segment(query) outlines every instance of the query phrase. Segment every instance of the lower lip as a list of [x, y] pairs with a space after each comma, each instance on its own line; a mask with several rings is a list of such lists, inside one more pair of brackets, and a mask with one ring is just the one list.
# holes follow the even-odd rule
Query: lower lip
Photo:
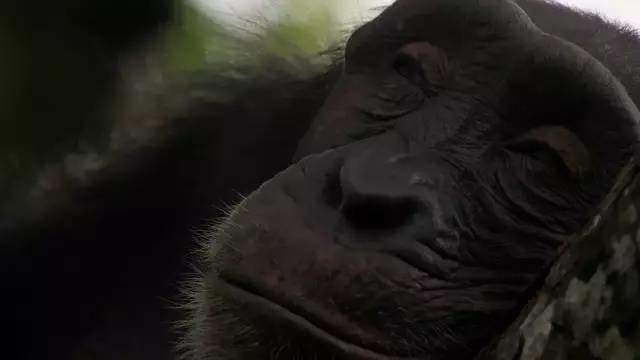
[[397, 357], [379, 354], [350, 343], [348, 343], [334, 336], [319, 328], [303, 317], [294, 313], [287, 309], [259, 295], [253, 293], [223, 280], [217, 282], [220, 290], [227, 296], [250, 308], [259, 310], [269, 317], [273, 317], [278, 321], [283, 321], [292, 325], [303, 334], [318, 340], [328, 346], [340, 355], [340, 359], [359, 360], [417, 360], [417, 358], [403, 357]]

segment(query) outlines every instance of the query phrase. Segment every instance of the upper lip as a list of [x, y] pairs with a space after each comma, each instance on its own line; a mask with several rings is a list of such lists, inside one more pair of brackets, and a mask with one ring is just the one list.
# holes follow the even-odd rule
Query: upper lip
[[345, 340], [335, 335], [311, 321], [308, 316], [305, 316], [287, 306], [273, 300], [266, 296], [261, 294], [252, 286], [227, 276], [219, 276], [221, 286], [232, 296], [239, 296], [245, 299], [249, 298], [257, 307], [266, 307], [278, 316], [317, 339], [329, 345], [333, 348], [354, 359], [371, 360], [418, 360], [414, 357], [407, 357], [380, 353]]

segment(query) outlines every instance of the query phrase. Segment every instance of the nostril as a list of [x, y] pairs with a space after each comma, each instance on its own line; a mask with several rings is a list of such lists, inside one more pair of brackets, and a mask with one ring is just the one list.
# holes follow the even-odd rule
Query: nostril
[[355, 227], [362, 230], [387, 230], [401, 227], [407, 224], [413, 216], [418, 210], [418, 203], [410, 198], [396, 198], [381, 196], [373, 196], [351, 195], [343, 202], [341, 210], [344, 217]]

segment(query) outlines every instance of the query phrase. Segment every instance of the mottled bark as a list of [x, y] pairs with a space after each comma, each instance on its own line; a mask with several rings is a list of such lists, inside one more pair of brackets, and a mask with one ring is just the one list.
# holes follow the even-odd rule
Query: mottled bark
[[630, 165], [622, 173], [617, 184], [603, 203], [593, 220], [584, 231], [570, 238], [568, 244], [550, 271], [540, 290], [526, 306], [511, 327], [479, 356], [477, 360], [597, 359], [636, 360], [640, 358], [640, 168]]

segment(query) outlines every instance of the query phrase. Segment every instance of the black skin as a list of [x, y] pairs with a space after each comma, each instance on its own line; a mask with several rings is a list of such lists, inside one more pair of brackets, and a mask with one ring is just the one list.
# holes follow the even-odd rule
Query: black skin
[[[194, 300], [183, 348], [195, 359], [468, 359], [504, 327], [533, 290], [567, 237], [583, 226], [637, 146], [639, 114], [633, 100], [640, 101], [640, 82], [634, 72], [640, 59], [638, 38], [598, 19], [539, 1], [489, 1], [401, 0], [353, 34], [346, 47], [345, 62], [327, 74], [308, 82], [253, 82], [238, 104], [199, 104], [163, 144], [117, 158], [87, 186], [72, 191], [65, 202], [33, 216], [18, 216], [3, 223], [3, 246], [7, 244], [4, 281], [12, 297], [4, 297], [20, 358], [173, 359], [171, 323], [188, 315], [167, 309], [186, 270], [193, 226], [220, 213], [213, 209], [234, 200], [237, 192], [249, 194], [209, 237], [202, 272], [189, 290]], [[610, 41], [605, 52], [593, 29]]]

